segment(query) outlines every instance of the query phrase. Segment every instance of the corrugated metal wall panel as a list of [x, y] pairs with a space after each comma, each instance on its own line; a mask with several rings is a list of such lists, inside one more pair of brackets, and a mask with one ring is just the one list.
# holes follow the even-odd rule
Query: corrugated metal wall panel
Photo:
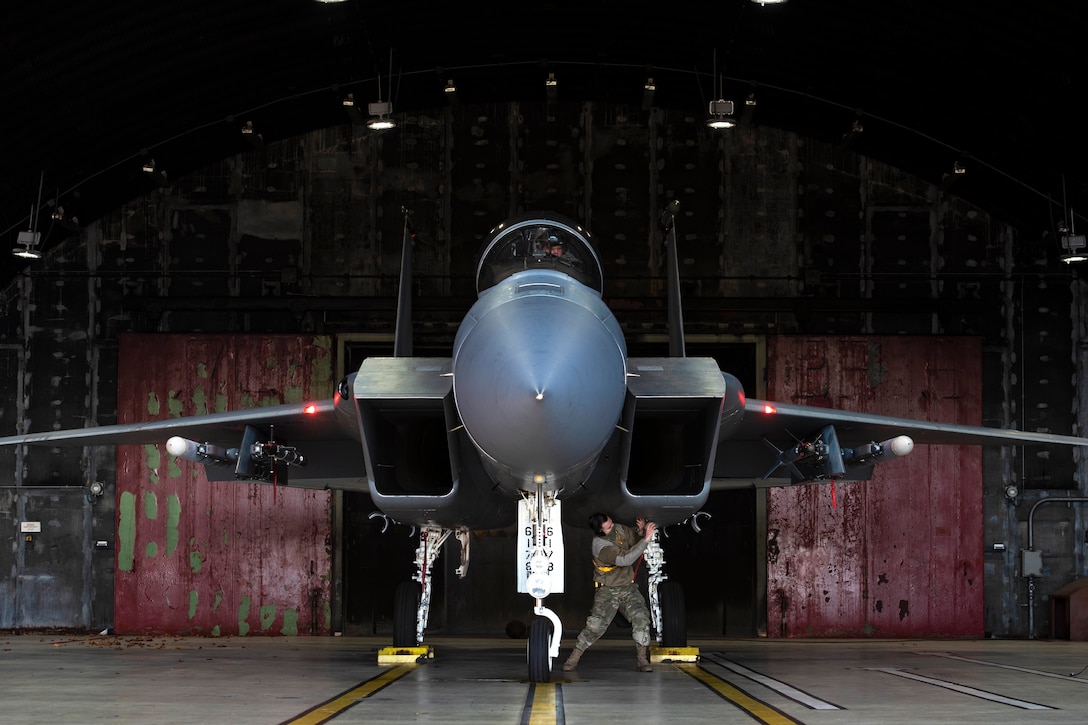
[[[981, 636], [983, 627], [982, 472], [980, 447], [918, 446], [909, 457], [878, 466], [872, 482], [836, 483], [834, 499], [829, 485], [770, 489], [768, 513], [768, 634], [775, 637], [826, 636], [924, 637], [929, 636]], [[981, 350], [978, 338], [855, 337], [773, 337], [768, 342], [768, 394], [772, 399], [877, 413], [979, 425], [981, 418]]]
[[[232, 482], [208, 483], [202, 467], [167, 456], [163, 441], [160, 445], [119, 447], [117, 473], [118, 505], [117, 563], [115, 585], [115, 629], [122, 633], [150, 632], [172, 634], [324, 634], [329, 632], [331, 500], [329, 493]], [[332, 391], [330, 338], [323, 336], [126, 335], [120, 341], [118, 421], [124, 422], [329, 397]]]

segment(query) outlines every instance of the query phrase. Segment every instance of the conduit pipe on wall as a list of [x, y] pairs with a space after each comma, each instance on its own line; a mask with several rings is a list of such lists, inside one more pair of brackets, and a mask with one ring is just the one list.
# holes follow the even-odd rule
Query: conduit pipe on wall
[[1021, 573], [1025, 574], [1029, 569], [1032, 573], [1028, 575], [1028, 584], [1029, 600], [1028, 604], [1029, 616], [1029, 626], [1028, 633], [1029, 639], [1034, 639], [1035, 634], [1034, 625], [1034, 582], [1036, 566], [1028, 565], [1030, 555], [1034, 561], [1040, 560], [1034, 558], [1034, 541], [1033, 518], [1037, 509], [1044, 504], [1061, 503], [1088, 503], [1088, 497], [1061, 497], [1059, 498], [1045, 498], [1038, 501], [1031, 507], [1028, 518], [1028, 545], [1026, 550], [1022, 552]]

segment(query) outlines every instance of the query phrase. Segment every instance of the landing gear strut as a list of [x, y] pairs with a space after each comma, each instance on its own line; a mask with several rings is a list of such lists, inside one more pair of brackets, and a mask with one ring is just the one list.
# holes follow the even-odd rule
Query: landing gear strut
[[424, 526], [420, 532], [420, 540], [416, 552], [415, 562], [417, 570], [412, 581], [401, 582], [395, 595], [393, 647], [413, 647], [423, 642], [424, 634], [428, 620], [431, 600], [433, 567], [439, 556], [442, 546], [451, 533], [455, 533], [461, 544], [461, 562], [455, 573], [462, 578], [467, 574], [469, 543], [468, 529], [462, 527], [455, 530], [432, 526]]
[[645, 548], [644, 559], [647, 564], [649, 601], [652, 623], [658, 644], [667, 647], [683, 647], [687, 645], [686, 621], [683, 589], [679, 583], [668, 581], [664, 569], [665, 561], [663, 549], [659, 542], [659, 531]]
[[562, 635], [562, 625], [558, 615], [543, 605], [543, 601], [550, 593], [561, 593], [564, 587], [563, 546], [560, 512], [560, 503], [551, 492], [545, 493], [539, 485], [537, 491], [526, 493], [518, 506], [519, 539], [518, 544], [518, 592], [527, 593], [535, 599], [534, 617], [530, 625], [527, 646], [528, 675], [531, 682], [550, 682], [552, 660], [559, 656], [559, 646]]

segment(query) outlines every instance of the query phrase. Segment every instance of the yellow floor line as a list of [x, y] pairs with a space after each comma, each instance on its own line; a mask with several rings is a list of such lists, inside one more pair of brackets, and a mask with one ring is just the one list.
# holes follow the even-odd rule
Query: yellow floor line
[[558, 708], [558, 685], [554, 683], [534, 683], [530, 692], [531, 704], [527, 703], [527, 711], [524, 715], [522, 722], [528, 725], [554, 725], [558, 722], [562, 722]]
[[283, 725], [320, 725], [373, 694], [412, 671], [418, 665], [412, 664], [404, 664], [392, 668], [378, 676], [359, 685], [308, 711], [293, 719], [284, 721]]
[[725, 699], [731, 702], [761, 722], [770, 725], [795, 725], [801, 722], [750, 696], [729, 683], [713, 675], [696, 664], [677, 664], [676, 666], [692, 677], [701, 682]]

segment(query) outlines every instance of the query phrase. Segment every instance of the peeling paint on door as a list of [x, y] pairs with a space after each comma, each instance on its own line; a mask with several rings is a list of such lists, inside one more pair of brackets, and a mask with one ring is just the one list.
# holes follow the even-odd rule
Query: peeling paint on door
[[[119, 494], [117, 571], [115, 585], [115, 629], [121, 633], [290, 635], [329, 633], [330, 561], [326, 545], [331, 529], [331, 499], [329, 493], [236, 482], [207, 482], [202, 467], [167, 456], [162, 446], [119, 446], [117, 472]], [[320, 336], [125, 335], [120, 342], [118, 421], [146, 420], [148, 410], [166, 400], [170, 416], [202, 413], [214, 397], [217, 410], [330, 397], [333, 389], [330, 339]], [[133, 558], [137, 545], [146, 555], [136, 564]]]
[[[828, 484], [768, 489], [768, 635], [778, 637], [825, 636], [918, 637], [983, 635], [982, 452], [979, 446], [919, 446], [906, 458], [878, 465], [872, 482], [837, 482], [835, 499]], [[977, 425], [981, 422], [981, 344], [976, 338], [867, 337], [775, 337], [768, 341], [768, 394], [772, 399], [866, 412]]]

